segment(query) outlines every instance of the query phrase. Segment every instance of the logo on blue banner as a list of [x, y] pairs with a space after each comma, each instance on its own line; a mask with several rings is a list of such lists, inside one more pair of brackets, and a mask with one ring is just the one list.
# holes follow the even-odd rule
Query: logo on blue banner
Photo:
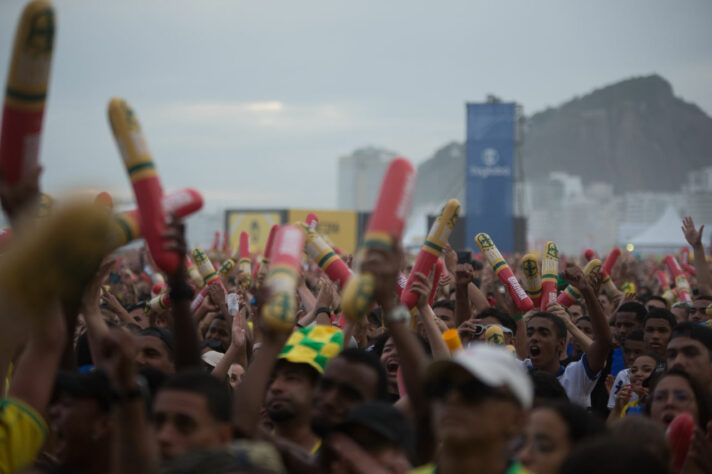
[[513, 188], [515, 137], [515, 103], [487, 103], [485, 104], [467, 104], [467, 177], [466, 190], [467, 230], [468, 240], [481, 231], [489, 234], [501, 252], [514, 252]]

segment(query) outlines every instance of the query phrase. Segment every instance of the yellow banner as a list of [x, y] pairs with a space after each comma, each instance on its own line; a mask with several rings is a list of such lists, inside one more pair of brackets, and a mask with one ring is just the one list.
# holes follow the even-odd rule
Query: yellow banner
[[306, 217], [310, 212], [314, 212], [318, 218], [318, 224], [317, 231], [323, 236], [327, 238], [330, 243], [339, 248], [346, 253], [354, 253], [357, 245], [357, 234], [358, 230], [357, 213], [353, 211], [325, 211], [301, 209], [289, 209], [287, 216], [287, 222], [292, 223], [305, 221]]
[[251, 253], [263, 253], [271, 227], [276, 224], [281, 224], [281, 212], [239, 211], [228, 211], [228, 216], [229, 242], [232, 249], [236, 249], [239, 245], [239, 237], [241, 232], [246, 231], [250, 240], [249, 244]]

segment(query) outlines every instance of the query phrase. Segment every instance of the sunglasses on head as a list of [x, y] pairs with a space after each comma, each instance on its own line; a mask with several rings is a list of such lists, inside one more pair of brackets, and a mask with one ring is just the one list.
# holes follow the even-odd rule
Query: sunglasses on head
[[499, 327], [506, 336], [513, 336], [513, 333], [511, 329], [504, 327], [500, 325], [494, 324], [487, 325], [475, 324], [475, 336], [479, 336], [483, 334], [491, 327], [495, 326]]

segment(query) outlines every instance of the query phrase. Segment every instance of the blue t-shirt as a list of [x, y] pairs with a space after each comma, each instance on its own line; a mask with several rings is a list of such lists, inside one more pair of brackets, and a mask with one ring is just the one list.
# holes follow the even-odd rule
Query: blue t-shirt
[[625, 369], [625, 365], [624, 365], [622, 348], [617, 348], [613, 353], [611, 368], [610, 374], [615, 378], [621, 370]]

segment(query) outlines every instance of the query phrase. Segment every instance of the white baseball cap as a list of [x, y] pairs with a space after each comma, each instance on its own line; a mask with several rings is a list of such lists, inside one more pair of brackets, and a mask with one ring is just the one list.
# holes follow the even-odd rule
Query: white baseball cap
[[436, 374], [440, 374], [454, 367], [460, 367], [464, 369], [485, 385], [492, 387], [504, 387], [513, 395], [525, 409], [531, 408], [533, 400], [533, 385], [526, 371], [512, 353], [503, 346], [499, 345], [482, 343], [475, 344], [460, 351], [450, 359], [437, 360], [430, 364], [426, 371], [426, 380], [435, 378]]

